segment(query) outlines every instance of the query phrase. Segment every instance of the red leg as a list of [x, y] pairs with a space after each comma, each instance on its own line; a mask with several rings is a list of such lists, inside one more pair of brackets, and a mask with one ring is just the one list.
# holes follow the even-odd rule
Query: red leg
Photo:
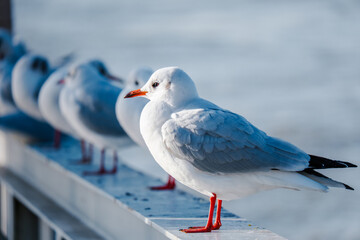
[[172, 176], [169, 175], [168, 182], [164, 185], [162, 186], [150, 187], [151, 190], [172, 190], [174, 189], [176, 185], [175, 180]]
[[[89, 156], [87, 153], [86, 144], [84, 140], [82, 139], [80, 140], [81, 148], [81, 152], [82, 156], [80, 160], [76, 160], [76, 164], [89, 164], [91, 162], [92, 156], [92, 146], [89, 142]], [[90, 147], [91, 145], [91, 149]]]
[[213, 228], [213, 224], [212, 223], [214, 210], [216, 199], [216, 194], [213, 194], [212, 198], [211, 196], [210, 199], [210, 205], [208, 219], [206, 226], [202, 227], [191, 227], [187, 229], [180, 229], [180, 231], [187, 233], [192, 233], [207, 232], [211, 232], [212, 228]]
[[88, 152], [87, 159], [89, 163], [92, 161], [93, 153], [93, 144], [89, 143], [89, 147]]
[[[217, 208], [215, 222], [212, 227], [212, 230], [216, 230], [220, 229], [221, 225], [222, 227], [221, 220], [221, 212], [222, 200], [219, 200], [218, 198], [217, 203]], [[196, 226], [198, 227], [190, 227], [190, 229], [194, 229], [203, 228], [203, 227], [204, 226], [200, 227]]]
[[117, 169], [118, 161], [117, 152], [118, 151], [114, 150], [113, 161], [113, 166], [112, 170], [109, 171], [110, 174], [114, 174], [117, 173]]
[[60, 131], [55, 129], [54, 134], [54, 143], [53, 147], [56, 149], [59, 149], [61, 144], [61, 133]]
[[102, 175], [107, 173], [105, 169], [105, 149], [102, 149], [101, 151], [100, 162], [100, 166], [99, 170], [94, 172], [88, 171], [87, 171], [82, 174], [87, 175]]
[[221, 214], [222, 200], [219, 200], [218, 198], [217, 202], [217, 206], [216, 219], [212, 229], [215, 230], [220, 229], [221, 225], [222, 225], [221, 222]]

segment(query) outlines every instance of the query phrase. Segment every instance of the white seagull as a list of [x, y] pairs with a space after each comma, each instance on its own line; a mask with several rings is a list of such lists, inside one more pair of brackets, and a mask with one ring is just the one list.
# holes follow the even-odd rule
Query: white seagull
[[51, 72], [50, 66], [47, 59], [43, 56], [31, 54], [28, 54], [24, 56], [16, 63], [12, 72], [12, 80], [11, 85], [12, 95], [16, 105], [20, 110], [32, 117], [38, 120], [43, 121], [43, 117], [40, 111], [38, 103], [38, 99], [40, 90], [43, 84], [46, 80]]
[[[215, 229], [219, 229], [221, 225], [220, 217], [222, 200], [229, 200], [241, 198], [259, 191], [280, 188], [299, 190], [305, 189], [326, 192], [330, 186], [351, 189], [348, 185], [335, 181], [319, 173], [314, 169], [353, 167], [357, 167], [350, 163], [332, 160], [307, 154], [290, 143], [269, 136], [254, 126], [241, 116], [230, 111], [223, 109], [212, 103], [199, 97], [194, 82], [184, 71], [173, 66], [156, 71], [142, 88], [128, 93], [127, 97], [144, 96], [150, 100], [142, 112], [140, 122], [141, 133], [151, 153], [160, 166], [178, 181], [191, 188], [211, 198], [209, 216], [206, 226], [189, 228], [181, 230], [188, 233], [199, 232], [209, 232]], [[218, 197], [215, 223], [213, 224], [213, 217], [215, 202]]]
[[[60, 93], [64, 86], [63, 84], [59, 84], [59, 80], [60, 81], [65, 78], [69, 71], [68, 66], [58, 68], [54, 73], [53, 72], [43, 85], [40, 90], [38, 102], [41, 114], [44, 118], [50, 125], [54, 127], [55, 131], [54, 137], [54, 149], [60, 148], [61, 132], [65, 133], [76, 138], [80, 138], [76, 132], [67, 121], [62, 114], [60, 109], [59, 102]], [[97, 60], [91, 60], [86, 63], [91, 65], [96, 68], [99, 73], [104, 76], [110, 79], [117, 79], [111, 75], [102, 61], [95, 59]], [[82, 157], [79, 163], [90, 163], [92, 156], [92, 144], [89, 145], [89, 152], [86, 151], [86, 145], [85, 141], [81, 139], [80, 142], [81, 143]], [[117, 80], [121, 81], [120, 79]]]
[[[94, 67], [88, 64], [83, 64], [71, 70], [69, 75], [65, 79], [65, 85], [60, 94], [60, 108], [63, 115], [67, 121], [81, 138], [92, 143], [101, 149], [100, 169], [95, 172], [85, 172], [84, 175], [90, 175], [113, 174], [117, 172], [117, 155], [116, 148], [123, 146], [126, 141], [123, 137], [126, 135], [116, 119], [115, 108], [116, 100], [122, 90], [110, 83], [107, 78], [99, 74]], [[110, 149], [114, 150], [113, 168], [109, 171], [106, 170], [104, 165], [105, 157], [105, 149]]]
[[[116, 105], [116, 115], [119, 122], [129, 137], [136, 143], [142, 147], [147, 150], [145, 142], [140, 132], [140, 119], [141, 113], [148, 100], [144, 98], [137, 98], [128, 100], [124, 99], [125, 95], [130, 91], [144, 85], [148, 80], [152, 74], [153, 70], [149, 68], [142, 67], [135, 70], [130, 73], [124, 89], [123, 89], [118, 98]], [[159, 186], [151, 187], [152, 190], [171, 190], [175, 188], [175, 179], [169, 175], [168, 181], [164, 186]]]
[[58, 69], [50, 75], [46, 81], [41, 88], [38, 99], [38, 103], [41, 114], [46, 121], [55, 129], [54, 140], [54, 148], [57, 149], [60, 147], [61, 139], [61, 132], [62, 132], [75, 137], [76, 139], [76, 133], [68, 123], [61, 113], [59, 105], [59, 96], [62, 89], [64, 85], [57, 83], [62, 79], [64, 79], [68, 72], [68, 67], [65, 66]]

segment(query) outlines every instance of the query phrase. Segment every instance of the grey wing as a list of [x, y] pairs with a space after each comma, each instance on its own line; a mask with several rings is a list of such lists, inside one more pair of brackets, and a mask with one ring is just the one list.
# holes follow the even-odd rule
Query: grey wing
[[215, 173], [229, 173], [255, 171], [267, 171], [273, 169], [288, 171], [300, 171], [308, 166], [310, 157], [305, 153], [296, 147], [282, 140], [270, 137], [252, 125], [244, 118], [238, 115], [222, 109], [194, 109], [190, 110], [185, 110], [172, 115], [172, 119], [165, 122], [161, 129], [164, 143], [168, 150], [176, 157], [188, 161], [200, 170]]
[[116, 101], [121, 91], [122, 90], [112, 85], [105, 82], [106, 83], [100, 83], [92, 84], [81, 90], [82, 98], [77, 98], [77, 102], [79, 109], [79, 116], [81, 120], [88, 128], [97, 133], [105, 135], [116, 136], [120, 136], [126, 134], [118, 122], [116, 117], [115, 108]]

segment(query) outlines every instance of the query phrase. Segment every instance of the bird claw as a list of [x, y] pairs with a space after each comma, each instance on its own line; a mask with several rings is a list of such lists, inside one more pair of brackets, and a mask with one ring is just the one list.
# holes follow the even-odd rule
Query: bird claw
[[192, 227], [187, 228], [189, 229], [196, 229], [205, 228], [205, 226], [194, 226]]
[[[216, 230], [221, 229], [219, 228], [223, 225], [220, 223], [216, 222], [215, 224], [211, 226], [211, 230]], [[207, 228], [204, 226], [194, 226], [192, 227], [187, 228], [189, 229], [196, 229]]]
[[79, 160], [74, 160], [74, 163], [72, 164], [90, 164], [91, 162], [91, 158], [83, 158]]
[[202, 226], [204, 227], [190, 227], [187, 229], [180, 229], [181, 232], [188, 233], [196, 233], [207, 232], [211, 232], [212, 228], [211, 227], [207, 227], [209, 228]]
[[170, 176], [169, 177], [168, 181], [165, 185], [159, 186], [150, 187], [151, 190], [171, 190], [175, 189], [176, 186], [175, 179]]
[[104, 169], [100, 169], [97, 171], [87, 171], [83, 172], [83, 175], [86, 176], [99, 176], [109, 174], [109, 175], [114, 174], [117, 172], [116, 169], [111, 169], [113, 170], [108, 171]]
[[168, 183], [162, 186], [158, 186], [150, 187], [151, 190], [159, 190], [157, 191], [162, 190], [173, 190], [175, 188], [175, 184], [170, 184]]
[[212, 230], [216, 230], [220, 229], [221, 225], [222, 226], [221, 222], [217, 222], [212, 226]]

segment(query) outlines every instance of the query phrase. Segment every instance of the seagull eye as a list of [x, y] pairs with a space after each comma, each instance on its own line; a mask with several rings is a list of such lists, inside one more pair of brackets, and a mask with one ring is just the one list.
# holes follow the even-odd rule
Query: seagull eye
[[31, 68], [34, 70], [36, 70], [40, 64], [40, 60], [37, 58], [36, 57], [32, 63]]
[[160, 85], [159, 84], [158, 82], [154, 82], [152, 85], [153, 88], [155, 88]]
[[139, 83], [136, 79], [135, 84], [137, 87], [139, 84]]
[[99, 67], [99, 73], [104, 76], [106, 75], [106, 71], [104, 67]]
[[42, 61], [40, 65], [40, 68], [41, 70], [44, 74], [47, 73], [48, 69], [48, 66], [46, 62], [44, 61]]

